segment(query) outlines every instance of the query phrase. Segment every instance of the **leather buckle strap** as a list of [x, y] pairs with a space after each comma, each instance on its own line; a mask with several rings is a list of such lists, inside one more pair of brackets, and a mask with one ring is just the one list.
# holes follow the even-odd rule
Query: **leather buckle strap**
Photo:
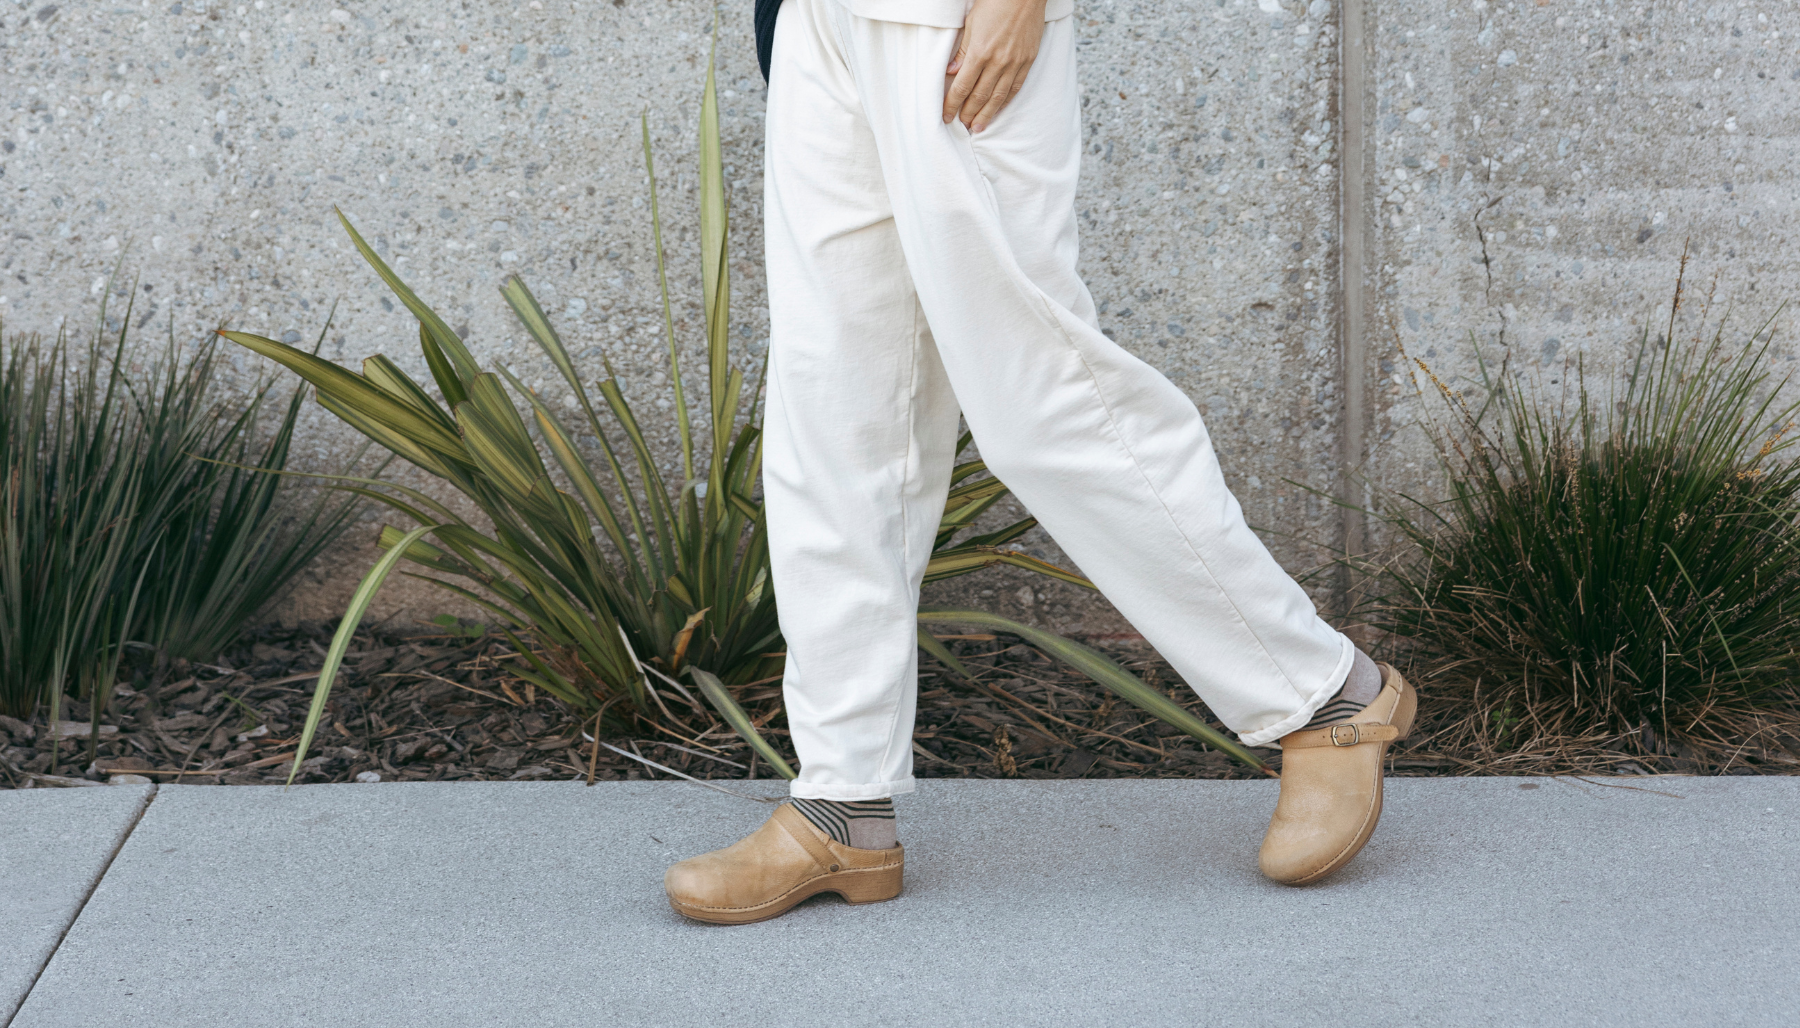
[[1400, 737], [1400, 731], [1392, 724], [1350, 722], [1327, 726], [1322, 728], [1292, 733], [1281, 740], [1282, 749], [1322, 747], [1346, 748], [1365, 743], [1381, 743], [1394, 741]]
[[776, 807], [772, 819], [802, 847], [808, 852], [821, 869], [835, 871], [840, 870], [840, 862], [819, 838], [814, 827], [809, 820], [789, 803], [783, 803]]

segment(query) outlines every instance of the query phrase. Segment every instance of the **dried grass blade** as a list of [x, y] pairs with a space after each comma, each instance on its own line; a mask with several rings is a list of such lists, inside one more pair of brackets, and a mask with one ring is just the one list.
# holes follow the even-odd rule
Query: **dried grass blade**
[[712, 782], [701, 780], [607, 743], [595, 740], [584, 732], [584, 737], [613, 752], [688, 781], [738, 798], [763, 803], [781, 803], [785, 797], [763, 797], [746, 795], [724, 787]]

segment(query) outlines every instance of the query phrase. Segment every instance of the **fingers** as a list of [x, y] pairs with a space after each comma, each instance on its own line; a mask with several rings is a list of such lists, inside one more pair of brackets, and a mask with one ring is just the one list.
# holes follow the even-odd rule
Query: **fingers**
[[947, 84], [943, 115], [943, 119], [946, 124], [959, 117], [978, 84], [984, 66], [982, 61], [978, 59], [962, 59], [957, 70]]
[[945, 124], [950, 123], [957, 115], [978, 74], [978, 68], [974, 72], [974, 77], [970, 77], [970, 70], [967, 66], [967, 31], [959, 32], [956, 48], [946, 70], [946, 87], [942, 117]]
[[1031, 61], [997, 61], [965, 56], [959, 63], [958, 69], [947, 84], [944, 108], [944, 123], [960, 118], [965, 127], [976, 133], [983, 130], [1022, 89]]
[[946, 70], [946, 86], [942, 114], [945, 125], [957, 118], [972, 132], [982, 132], [1022, 90], [1036, 55], [1036, 40], [1029, 40], [1029, 46], [971, 46], [967, 28], [958, 37], [955, 50]]
[[974, 130], [976, 115], [987, 107], [999, 88], [1001, 79], [1005, 72], [1004, 66], [994, 62], [987, 62], [982, 65], [979, 79], [974, 84], [960, 108], [958, 117], [966, 128]]
[[952, 58], [946, 70], [946, 76], [952, 76], [959, 71], [967, 51], [967, 37], [966, 30], [959, 30], [957, 41]]
[[[976, 109], [966, 122], [974, 133], [981, 133], [1017, 95], [1023, 86], [1029, 66], [1017, 69], [1009, 68], [1002, 72], [985, 104]], [[972, 107], [977, 96], [972, 96], [970, 106]]]
[[945, 124], [958, 117], [972, 132], [982, 132], [1021, 90], [1039, 49], [1044, 26], [1045, 0], [971, 0], [953, 57], [946, 68], [947, 83], [943, 113]]

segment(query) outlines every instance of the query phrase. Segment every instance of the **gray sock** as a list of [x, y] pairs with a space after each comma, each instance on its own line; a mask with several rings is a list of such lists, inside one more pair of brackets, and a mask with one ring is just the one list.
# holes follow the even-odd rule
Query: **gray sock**
[[885, 850], [897, 845], [896, 823], [892, 798], [848, 802], [795, 798], [790, 803], [814, 825], [838, 843], [854, 848]]
[[1379, 667], [1358, 648], [1354, 653], [1352, 666], [1345, 682], [1336, 695], [1319, 707], [1315, 714], [1302, 730], [1346, 722], [1368, 705], [1379, 695], [1382, 682]]

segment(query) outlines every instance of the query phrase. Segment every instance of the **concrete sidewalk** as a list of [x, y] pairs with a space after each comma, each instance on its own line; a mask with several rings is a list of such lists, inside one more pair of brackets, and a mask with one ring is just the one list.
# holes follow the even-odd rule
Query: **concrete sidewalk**
[[122, 786], [105, 788], [0, 790], [0, 1024], [6, 1023], [47, 963], [151, 797], [152, 786]]
[[[732, 929], [690, 924], [667, 910], [659, 879], [668, 862], [730, 842], [762, 821], [770, 807], [683, 783], [382, 784], [277, 788], [162, 787], [25, 1000], [12, 1028], [244, 1028], [250, 1026], [829, 1025], [1145, 1026], [1150, 1025], [1789, 1025], [1800, 995], [1800, 778], [1634, 778], [1605, 786], [1546, 779], [1393, 779], [1382, 829], [1358, 861], [1326, 885], [1296, 891], [1261, 880], [1254, 862], [1275, 782], [928, 782], [900, 802], [909, 863], [906, 894], [890, 903], [855, 908], [824, 896], [775, 921]], [[772, 796], [777, 783], [741, 782], [739, 791]]]

